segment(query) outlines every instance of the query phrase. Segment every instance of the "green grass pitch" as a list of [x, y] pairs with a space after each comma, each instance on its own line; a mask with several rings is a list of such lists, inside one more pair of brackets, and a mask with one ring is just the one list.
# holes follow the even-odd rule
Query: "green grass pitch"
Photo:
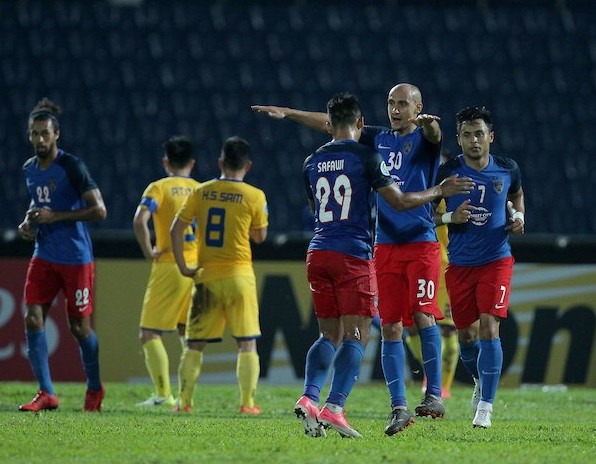
[[[56, 390], [61, 400], [60, 409], [37, 414], [17, 412], [17, 405], [32, 398], [36, 385], [21, 383], [0, 383], [0, 463], [9, 463], [249, 463], [436, 463], [596, 463], [596, 389], [573, 389], [561, 392], [543, 392], [539, 390], [500, 389], [494, 407], [493, 428], [472, 429], [469, 403], [472, 387], [457, 386], [453, 391], [453, 398], [445, 401], [447, 412], [445, 419], [418, 418], [412, 426], [392, 437], [386, 437], [383, 432], [388, 414], [388, 394], [384, 385], [356, 385], [347, 404], [347, 419], [363, 435], [363, 439], [342, 439], [332, 430], [326, 439], [305, 437], [301, 424], [293, 415], [293, 404], [301, 392], [301, 386], [259, 386], [257, 402], [263, 410], [262, 416], [244, 417], [238, 414], [238, 391], [235, 385], [198, 385], [195, 397], [195, 410], [190, 414], [174, 414], [165, 409], [141, 410], [134, 405], [149, 396], [150, 386], [108, 383], [102, 414], [90, 414], [81, 412], [84, 393], [84, 384], [56, 384]], [[419, 384], [408, 385], [408, 401], [412, 411], [421, 398]]]

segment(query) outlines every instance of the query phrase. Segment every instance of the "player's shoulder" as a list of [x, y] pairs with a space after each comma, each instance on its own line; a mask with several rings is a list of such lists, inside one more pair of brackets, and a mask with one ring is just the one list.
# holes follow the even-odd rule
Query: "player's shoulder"
[[36, 162], [37, 157], [35, 156], [33, 156], [26, 160], [22, 166], [23, 171], [25, 171], [34, 166]]
[[72, 154], [62, 150], [60, 150], [59, 154], [56, 160], [58, 164], [64, 167], [71, 167], [78, 166], [83, 162], [78, 157]]
[[458, 169], [462, 166], [463, 159], [463, 155], [459, 155], [459, 156], [452, 158], [449, 159], [439, 167], [440, 170], [444, 172], [451, 172]]
[[514, 170], [518, 169], [518, 165], [516, 161], [512, 158], [504, 156], [492, 155], [495, 164], [500, 167], [506, 169], [510, 170]]
[[365, 125], [363, 129], [364, 132], [367, 133], [377, 135], [384, 135], [393, 136], [395, 133], [391, 128], [382, 126], [372, 125]]
[[242, 192], [254, 197], [264, 196], [265, 194], [263, 190], [257, 187], [245, 182], [241, 182], [239, 186], [242, 191]]

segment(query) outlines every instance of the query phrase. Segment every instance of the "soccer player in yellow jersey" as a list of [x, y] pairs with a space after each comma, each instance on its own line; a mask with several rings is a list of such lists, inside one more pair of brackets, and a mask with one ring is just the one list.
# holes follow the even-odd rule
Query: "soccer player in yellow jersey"
[[[195, 276], [196, 289], [186, 331], [187, 346], [183, 353], [179, 374], [179, 401], [175, 410], [190, 412], [195, 386], [201, 371], [204, 347], [209, 343], [221, 341], [226, 322], [238, 345], [237, 374], [241, 395], [240, 413], [258, 414], [262, 411], [253, 403], [260, 370], [256, 342], [260, 335], [256, 282], [252, 264], [250, 239], [257, 243], [263, 242], [267, 236], [268, 216], [266, 200], [264, 192], [242, 181], [252, 165], [249, 159], [250, 144], [238, 137], [231, 137], [225, 141], [218, 163], [222, 177], [204, 183], [193, 191], [184, 204], [171, 227], [171, 237], [175, 259], [182, 274], [189, 277]], [[183, 231], [196, 220], [200, 251], [200, 269], [189, 263], [183, 253]]]
[[[147, 368], [155, 388], [155, 395], [137, 405], [142, 407], [161, 406], [174, 406], [175, 402], [171, 393], [168, 355], [162, 341], [162, 333], [178, 329], [183, 345], [186, 319], [190, 307], [193, 279], [181, 275], [176, 265], [170, 241], [169, 228], [176, 214], [192, 190], [201, 184], [189, 177], [195, 163], [194, 144], [185, 137], [177, 136], [169, 139], [164, 145], [163, 165], [168, 176], [149, 184], [136, 211], [133, 222], [135, 235], [146, 259], [152, 261], [151, 271], [144, 298], [140, 321], [140, 336]], [[189, 226], [183, 230], [182, 248], [186, 261], [192, 266], [196, 266], [198, 258], [198, 244], [195, 238], [193, 227]], [[153, 219], [156, 241], [155, 246], [152, 246], [148, 223]]]

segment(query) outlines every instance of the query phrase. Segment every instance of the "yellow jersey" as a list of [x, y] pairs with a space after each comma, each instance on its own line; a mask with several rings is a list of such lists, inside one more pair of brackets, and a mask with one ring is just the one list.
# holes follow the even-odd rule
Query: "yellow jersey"
[[252, 274], [252, 255], [249, 234], [250, 228], [261, 229], [268, 226], [268, 214], [265, 194], [262, 190], [240, 181], [222, 178], [209, 181], [202, 184], [189, 195], [178, 215], [182, 221], [191, 223], [196, 220], [198, 238], [200, 249], [200, 265], [203, 269], [198, 277], [200, 281], [218, 280], [241, 275]]
[[[171, 244], [170, 234], [169, 230], [176, 215], [186, 199], [195, 188], [201, 185], [198, 181], [188, 177], [176, 176], [170, 176], [156, 181], [148, 185], [143, 194], [140, 205], [151, 212], [156, 239], [155, 247], [163, 253], [156, 262], [175, 262]], [[190, 262], [196, 262], [198, 257], [198, 244], [195, 236], [194, 225], [190, 225], [184, 232], [184, 250], [185, 258]]]
[[[445, 224], [440, 226], [436, 227], [436, 232], [438, 241], [440, 245], [441, 251], [441, 261], [443, 272], [448, 262], [447, 247], [449, 241], [448, 238], [448, 228]], [[436, 208], [436, 212], [442, 214], [446, 212], [446, 204], [444, 199], [442, 199]]]

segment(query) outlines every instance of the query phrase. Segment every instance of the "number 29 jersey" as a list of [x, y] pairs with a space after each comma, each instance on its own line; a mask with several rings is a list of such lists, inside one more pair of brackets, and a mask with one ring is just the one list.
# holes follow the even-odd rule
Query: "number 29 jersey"
[[372, 259], [372, 252], [374, 221], [372, 212], [376, 205], [376, 195], [373, 191], [394, 183], [379, 153], [354, 141], [346, 140], [327, 143], [306, 159], [303, 168], [304, 182], [308, 197], [314, 202], [315, 234], [309, 246], [309, 250], [331, 250], [368, 260]]
[[177, 216], [190, 224], [196, 219], [196, 229], [199, 245], [199, 262], [203, 270], [200, 280], [204, 281], [224, 279], [252, 273], [252, 256], [249, 238], [250, 228], [261, 229], [268, 226], [268, 214], [266, 198], [263, 191], [242, 181], [222, 178], [208, 181], [193, 190], [184, 203]]

